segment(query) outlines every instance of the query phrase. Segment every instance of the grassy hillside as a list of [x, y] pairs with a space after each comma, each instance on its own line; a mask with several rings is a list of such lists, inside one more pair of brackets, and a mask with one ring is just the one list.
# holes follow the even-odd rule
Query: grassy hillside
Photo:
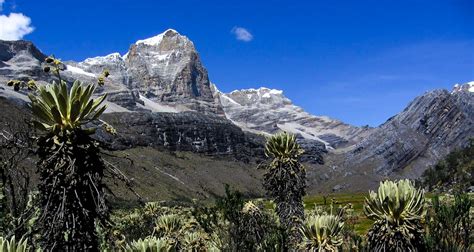
[[[141, 147], [132, 149], [111, 153], [122, 158], [108, 158], [108, 160], [120, 168], [129, 179], [133, 180], [133, 189], [146, 201], [171, 201], [190, 202], [194, 199], [212, 201], [216, 195], [222, 195], [224, 191], [224, 184], [228, 184], [250, 197], [261, 197], [263, 193], [260, 180], [260, 171], [256, 169], [256, 163], [245, 163], [233, 161], [229, 158], [207, 156], [188, 152], [179, 152], [159, 151], [150, 147]], [[120, 199], [133, 200], [137, 198], [121, 183], [115, 184], [109, 180], [109, 185], [116, 196]]]

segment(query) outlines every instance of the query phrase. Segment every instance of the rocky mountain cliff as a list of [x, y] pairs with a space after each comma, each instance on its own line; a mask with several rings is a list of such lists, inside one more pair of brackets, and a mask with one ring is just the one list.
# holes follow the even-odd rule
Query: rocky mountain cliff
[[[61, 73], [65, 79], [71, 82], [76, 79], [87, 82], [94, 82], [104, 69], [108, 69], [111, 74], [104, 87], [97, 91], [101, 92], [109, 92], [109, 97], [108, 101], [116, 104], [108, 112], [133, 110], [149, 110], [155, 112], [164, 112], [197, 111], [201, 113], [224, 115], [220, 104], [216, 103], [211, 90], [207, 71], [203, 66], [193, 43], [186, 37], [171, 29], [152, 38], [138, 41], [130, 46], [128, 53], [122, 57], [119, 53], [113, 53], [105, 56], [89, 58], [81, 62], [65, 61], [65, 70]], [[52, 81], [52, 76], [42, 73], [41, 63], [46, 56], [35, 47], [32, 43], [24, 41], [0, 41], [0, 71], [1, 79], [6, 80], [10, 78], [30, 78], [40, 81]]]
[[361, 128], [346, 124], [340, 121], [324, 116], [315, 116], [305, 112], [302, 108], [295, 105], [288, 98], [283, 95], [283, 91], [279, 90], [265, 88], [237, 90], [226, 94], [219, 91], [216, 86], [213, 86], [214, 91], [225, 112], [226, 117], [242, 128], [249, 131], [267, 134], [273, 134], [280, 131], [287, 131], [298, 135], [307, 140], [312, 140], [324, 143], [328, 149], [333, 149], [346, 147], [357, 143], [371, 132], [371, 128], [365, 127]]
[[[283, 91], [266, 88], [239, 90], [228, 93], [220, 92], [216, 86], [211, 84], [207, 73], [192, 42], [172, 29], [161, 34], [132, 44], [127, 54], [112, 53], [106, 56], [90, 58], [80, 62], [66, 61], [63, 77], [70, 82], [76, 79], [94, 83], [103, 70], [108, 69], [111, 74], [105, 85], [97, 91], [109, 93], [107, 114], [103, 117], [115, 126], [121, 134], [116, 138], [98, 134], [111, 150], [137, 154], [138, 164], [146, 159], [140, 151], [158, 156], [162, 149], [176, 153], [187, 152], [215, 158], [221, 166], [229, 161], [252, 167], [257, 165], [248, 163], [262, 158], [263, 136], [275, 133], [282, 130], [297, 134], [300, 142], [306, 151], [303, 161], [308, 164], [309, 184], [312, 191], [325, 190], [364, 190], [374, 186], [385, 177], [418, 177], [422, 171], [454, 149], [465, 145], [474, 134], [473, 119], [474, 82], [456, 85], [451, 93], [445, 90], [435, 90], [416, 98], [402, 111], [377, 128], [356, 127], [328, 117], [311, 115], [284, 96]], [[52, 81], [53, 77], [42, 72], [42, 62], [46, 56], [29, 41], [0, 41], [0, 83], [5, 83], [10, 79], [34, 79], [41, 83]], [[15, 92], [7, 87], [0, 85], [0, 98], [5, 97], [21, 106], [28, 102], [26, 91]], [[256, 173], [241, 169], [242, 185], [248, 181], [256, 181]], [[214, 169], [215, 178], [224, 179], [228, 174], [218, 174], [219, 169]], [[166, 171], [161, 168], [173, 181], [176, 174], [170, 169]], [[197, 172], [211, 161], [193, 157], [202, 161], [203, 167], [196, 166]], [[212, 176], [204, 176], [207, 183], [217, 183]], [[156, 169], [150, 164], [143, 165], [148, 171]], [[260, 187], [247, 187], [247, 189], [260, 191]], [[192, 160], [180, 165], [185, 166], [193, 164]], [[194, 175], [190, 173], [187, 176], [191, 182]], [[226, 169], [221, 170], [226, 173], [233, 172]], [[201, 187], [192, 187], [197, 191]]]
[[239, 128], [226, 119], [219, 116], [206, 115], [196, 112], [188, 111], [180, 113], [150, 113], [146, 112], [126, 113], [111, 113], [104, 115], [103, 119], [107, 121], [109, 124], [116, 125], [116, 130], [120, 133], [115, 137], [101, 131], [98, 135], [103, 142], [107, 144], [109, 149], [116, 150], [125, 150], [140, 147], [152, 147], [165, 150], [174, 151], [186, 151], [215, 156], [229, 156], [244, 162], [249, 162], [251, 158], [264, 159], [263, 144], [265, 140], [262, 136], [251, 134], [246, 134]]
[[48, 74], [44, 74], [41, 64], [44, 60], [46, 56], [30, 42], [24, 41], [0, 41], [0, 80], [7, 80], [11, 78], [15, 78], [20, 79], [25, 78], [29, 78], [33, 76], [40, 80], [48, 79]]
[[346, 162], [352, 164], [372, 163], [374, 172], [388, 176], [394, 173], [401, 174], [405, 177], [418, 178], [426, 168], [445, 156], [456, 148], [465, 147], [469, 138], [474, 137], [474, 93], [467, 88], [459, 89], [455, 87], [452, 93], [445, 90], [434, 90], [416, 98], [401, 112], [376, 129], [365, 139], [356, 145], [353, 151], [348, 153]]

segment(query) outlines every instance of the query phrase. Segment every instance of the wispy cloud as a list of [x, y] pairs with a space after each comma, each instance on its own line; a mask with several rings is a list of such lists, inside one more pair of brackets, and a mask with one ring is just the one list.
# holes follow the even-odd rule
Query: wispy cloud
[[231, 31], [236, 37], [237, 40], [240, 40], [245, 42], [249, 42], [253, 40], [253, 36], [246, 28], [240, 27], [234, 27]]
[[26, 35], [34, 31], [34, 27], [31, 26], [31, 19], [23, 14], [21, 13], [11, 13], [8, 15], [0, 15], [0, 40], [17, 40], [21, 39]]

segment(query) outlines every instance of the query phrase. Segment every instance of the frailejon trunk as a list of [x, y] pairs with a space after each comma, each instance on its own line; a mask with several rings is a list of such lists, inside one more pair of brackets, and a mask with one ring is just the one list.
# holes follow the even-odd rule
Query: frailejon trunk
[[109, 217], [104, 195], [104, 185], [102, 181], [104, 170], [104, 165], [99, 155], [100, 151], [92, 139], [86, 134], [80, 131], [61, 138], [53, 135], [49, 135], [40, 139], [38, 153], [40, 158], [38, 165], [41, 180], [39, 185], [41, 212], [38, 221], [37, 230], [39, 234], [39, 243], [43, 250], [48, 251], [98, 251], [98, 241], [95, 226], [96, 221], [104, 223]]
[[277, 161], [269, 165], [272, 166], [264, 176], [264, 186], [268, 193], [274, 200], [276, 204], [276, 211], [282, 226], [286, 231], [288, 246], [290, 250], [295, 250], [301, 241], [301, 235], [300, 228], [304, 219], [304, 208], [302, 198], [305, 194], [306, 180], [306, 174], [303, 166], [297, 162], [287, 162]]

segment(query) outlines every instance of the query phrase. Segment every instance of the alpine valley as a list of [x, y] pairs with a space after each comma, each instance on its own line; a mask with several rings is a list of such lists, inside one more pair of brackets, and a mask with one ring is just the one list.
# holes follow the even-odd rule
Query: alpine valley
[[[263, 148], [266, 136], [281, 131], [294, 133], [305, 150], [303, 161], [308, 173], [308, 194], [335, 191], [364, 191], [375, 188], [384, 178], [419, 178], [422, 172], [455, 149], [466, 146], [474, 135], [474, 82], [458, 84], [451, 90], [432, 90], [418, 96], [402, 111], [375, 128], [353, 126], [327, 116], [311, 115], [296, 105], [280, 91], [264, 87], [223, 93], [212, 83], [192, 41], [174, 30], [170, 29], [161, 34], [132, 44], [125, 56], [118, 53], [86, 59], [82, 62], [64, 61], [63, 78], [70, 83], [77, 79], [86, 82], [95, 82], [104, 69], [110, 70], [110, 76], [97, 94], [108, 93], [107, 110], [102, 119], [115, 127], [118, 133], [115, 137], [98, 130], [95, 137], [104, 143], [108, 153], [122, 158], [107, 158], [132, 179], [135, 191], [147, 200], [171, 200], [210, 199], [225, 192], [223, 184], [228, 184], [250, 196], [261, 196], [264, 192], [261, 181], [262, 171], [256, 168], [265, 158]], [[29, 118], [27, 90], [15, 91], [3, 84], [11, 79], [30, 80], [42, 83], [54, 81], [52, 75], [44, 74], [42, 63], [50, 52], [42, 52], [29, 41], [0, 41], [0, 135], [12, 134], [8, 123], [18, 118]], [[135, 197], [131, 192], [110, 181], [110, 187], [118, 197], [127, 200]]]

